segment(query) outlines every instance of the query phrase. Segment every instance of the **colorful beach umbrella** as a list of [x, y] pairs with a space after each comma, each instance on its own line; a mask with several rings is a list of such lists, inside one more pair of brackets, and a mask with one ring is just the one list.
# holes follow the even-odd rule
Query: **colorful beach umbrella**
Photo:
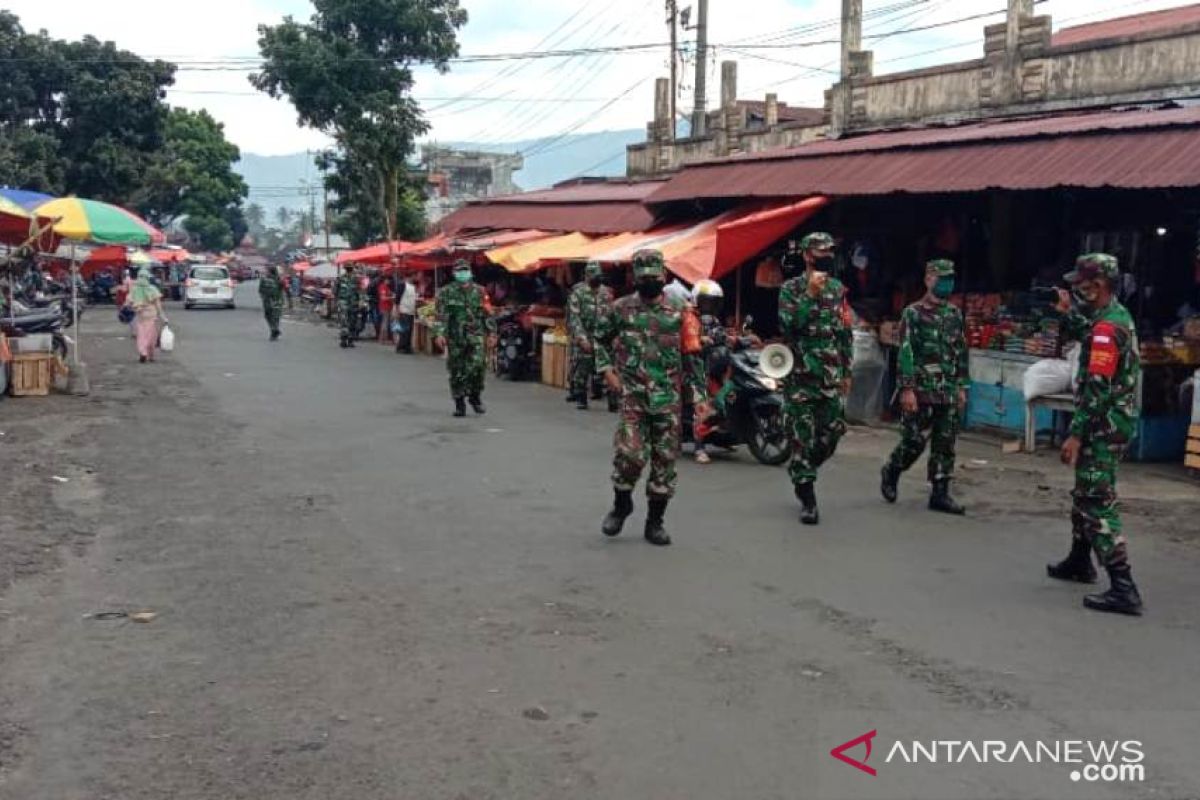
[[63, 238], [109, 244], [151, 245], [165, 242], [165, 235], [134, 214], [122, 208], [98, 201], [72, 197], [52, 200], [39, 206], [35, 211], [39, 216], [55, 219], [54, 231]]
[[34, 191], [6, 188], [0, 188], [0, 197], [11, 202], [29, 212], [35, 211], [38, 207], [55, 199], [53, 196]]
[[57, 245], [56, 237], [47, 230], [52, 221], [37, 217], [22, 205], [0, 193], [0, 243], [15, 246], [30, 244], [41, 250], [54, 249]]

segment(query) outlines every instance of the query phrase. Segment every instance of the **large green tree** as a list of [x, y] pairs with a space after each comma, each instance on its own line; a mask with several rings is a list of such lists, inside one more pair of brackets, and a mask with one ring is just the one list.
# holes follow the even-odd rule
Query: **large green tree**
[[195, 112], [175, 107], [167, 113], [163, 145], [153, 156], [147, 168], [143, 185], [136, 194], [136, 208], [154, 223], [161, 225], [182, 217], [186, 231], [205, 249], [226, 250], [238, 245], [248, 228], [238, 208], [249, 190], [244, 181], [232, 166], [241, 157], [238, 148], [225, 139], [223, 127], [205, 111]]
[[386, 237], [396, 238], [407, 181], [407, 161], [414, 151], [417, 138], [429, 129], [412, 95], [414, 65], [430, 64], [443, 73], [458, 52], [457, 31], [468, 19], [458, 0], [314, 0], [315, 12], [306, 24], [289, 17], [277, 26], [261, 26], [259, 44], [264, 64], [250, 79], [253, 85], [274, 97], [288, 97], [296, 109], [300, 123], [331, 135], [342, 158], [351, 165], [342, 175], [356, 182], [355, 199], [343, 197], [339, 202], [352, 203], [358, 213], [369, 214], [368, 205], [380, 213]]
[[[376, 173], [370, 166], [342, 151], [329, 150], [318, 154], [316, 164], [325, 175], [324, 182], [330, 193], [330, 205], [332, 213], [332, 229], [346, 238], [356, 248], [389, 236], [385, 221], [387, 217], [382, 194], [378, 189]], [[427, 224], [425, 215], [423, 185], [420, 179], [406, 171], [398, 183], [396, 194], [396, 205], [392, 239], [418, 240], [425, 237]]]

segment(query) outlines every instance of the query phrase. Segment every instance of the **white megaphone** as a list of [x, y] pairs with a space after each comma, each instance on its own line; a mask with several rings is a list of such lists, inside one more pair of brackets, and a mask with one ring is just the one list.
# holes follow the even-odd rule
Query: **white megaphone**
[[792, 372], [794, 365], [794, 357], [792, 351], [787, 346], [780, 344], [772, 344], [765, 347], [760, 354], [759, 367], [766, 376], [778, 380], [785, 378]]

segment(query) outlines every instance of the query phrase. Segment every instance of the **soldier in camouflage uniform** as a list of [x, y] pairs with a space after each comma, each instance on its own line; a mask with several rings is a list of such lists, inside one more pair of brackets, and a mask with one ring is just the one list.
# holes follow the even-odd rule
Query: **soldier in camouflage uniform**
[[603, 520], [603, 534], [616, 537], [633, 509], [632, 492], [648, 461], [650, 469], [647, 481], [648, 513], [644, 534], [647, 541], [660, 547], [672, 543], [664, 528], [663, 518], [676, 484], [675, 462], [680, 448], [682, 396], [686, 384], [699, 407], [707, 408], [707, 393], [699, 354], [684, 353], [683, 334], [684, 303], [664, 297], [665, 265], [661, 253], [653, 249], [636, 252], [632, 263], [636, 292], [617, 301], [601, 319], [595, 338], [597, 367], [603, 372], [610, 389], [621, 393], [621, 414], [614, 442], [614, 507]]
[[341, 348], [353, 348], [358, 314], [362, 313], [365, 301], [352, 265], [347, 264], [343, 273], [336, 281], [334, 290], [337, 306], [339, 329], [339, 342]]
[[[788, 471], [801, 506], [800, 522], [810, 525], [818, 524], [819, 518], [815, 489], [818, 468], [833, 455], [840, 439], [846, 430], [845, 399], [850, 387], [852, 350], [851, 314], [842, 283], [830, 275], [834, 265], [832, 237], [826, 233], [812, 233], [801, 241], [800, 250], [805, 272], [784, 282], [779, 295], [779, 323], [784, 339], [795, 357], [795, 368], [785, 380], [785, 415], [792, 433], [793, 457]], [[785, 266], [793, 267], [789, 259]]]
[[436, 300], [436, 319], [434, 334], [440, 347], [446, 352], [451, 393], [455, 406], [454, 416], [463, 417], [466, 413], [466, 403], [468, 398], [476, 414], [483, 415], [486, 410], [481, 398], [484, 385], [487, 355], [487, 340], [495, 335], [496, 327], [484, 289], [474, 282], [470, 266], [466, 261], [460, 260], [454, 265], [454, 282], [439, 291]]
[[[568, 402], [575, 401], [579, 410], [588, 409], [588, 395], [591, 390], [592, 399], [600, 399], [600, 390], [598, 377], [595, 367], [594, 341], [597, 323], [613, 303], [613, 294], [611, 289], [603, 284], [603, 275], [600, 263], [590, 261], [585, 268], [585, 280], [572, 288], [567, 307], [567, 322], [571, 339], [569, 393]], [[619, 398], [609, 392], [609, 409], [614, 412], [618, 409]]]
[[265, 318], [269, 328], [271, 342], [276, 340], [281, 336], [280, 323], [287, 295], [287, 291], [279, 275], [276, 267], [270, 266], [260, 280], [258, 290], [262, 304]]
[[927, 475], [932, 486], [929, 509], [961, 516], [966, 511], [949, 494], [949, 485], [954, 469], [956, 440], [969, 386], [968, 355], [962, 312], [947, 301], [955, 289], [953, 261], [939, 259], [927, 263], [925, 276], [926, 296], [906, 308], [900, 322], [900, 349], [898, 359], [899, 391], [902, 420], [902, 439], [883, 468], [881, 490], [885, 500], [894, 504], [898, 495], [898, 481], [901, 474], [915, 463], [927, 447], [926, 431], [932, 431]]
[[1065, 276], [1077, 301], [1073, 310], [1070, 294], [1061, 289], [1058, 309], [1064, 316], [1065, 336], [1081, 341], [1076, 408], [1061, 454], [1063, 462], [1075, 467], [1072, 516], [1073, 538], [1070, 554], [1060, 563], [1047, 565], [1047, 573], [1058, 580], [1093, 583], [1097, 575], [1090, 558], [1093, 550], [1110, 577], [1111, 587], [1106, 593], [1085, 596], [1083, 605], [1095, 610], [1133, 615], [1142, 614], [1142, 599], [1132, 578], [1116, 495], [1117, 466], [1135, 430], [1138, 415], [1137, 390], [1141, 367], [1135, 324], [1128, 310], [1116, 300], [1114, 292], [1119, 276], [1117, 258], [1106, 254], [1086, 254], [1077, 259], [1075, 270]]

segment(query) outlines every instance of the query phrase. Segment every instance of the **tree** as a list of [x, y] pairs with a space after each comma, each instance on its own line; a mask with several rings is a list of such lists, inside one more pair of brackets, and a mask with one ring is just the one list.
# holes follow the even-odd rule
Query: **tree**
[[252, 235], [257, 237], [262, 235], [265, 230], [265, 211], [262, 206], [256, 203], [251, 203], [245, 207], [244, 215], [249, 231]]
[[260, 71], [249, 78], [255, 87], [275, 97], [288, 96], [296, 109], [300, 123], [329, 134], [350, 166], [345, 173], [358, 182], [353, 198], [341, 198], [360, 214], [379, 213], [386, 238], [396, 238], [406, 181], [407, 161], [415, 149], [415, 140], [429, 129], [416, 102], [410, 97], [414, 82], [411, 68], [418, 64], [431, 64], [442, 73], [448, 70], [449, 59], [458, 54], [457, 30], [466, 23], [467, 14], [457, 0], [314, 0], [316, 11], [306, 25], [288, 17], [278, 26], [260, 26], [259, 46], [263, 61]]
[[135, 207], [151, 221], [161, 226], [183, 216], [185, 229], [207, 250], [228, 250], [239, 244], [246, 231], [246, 224], [239, 207], [248, 190], [244, 180], [232, 167], [240, 157], [239, 149], [225, 139], [223, 127], [205, 111], [193, 112], [179, 107], [168, 111], [163, 145], [154, 155], [147, 169], [144, 185], [135, 197]]
[[276, 211], [276, 219], [281, 230], [285, 230], [289, 227], [292, 217], [292, 211], [286, 207], [281, 206]]

